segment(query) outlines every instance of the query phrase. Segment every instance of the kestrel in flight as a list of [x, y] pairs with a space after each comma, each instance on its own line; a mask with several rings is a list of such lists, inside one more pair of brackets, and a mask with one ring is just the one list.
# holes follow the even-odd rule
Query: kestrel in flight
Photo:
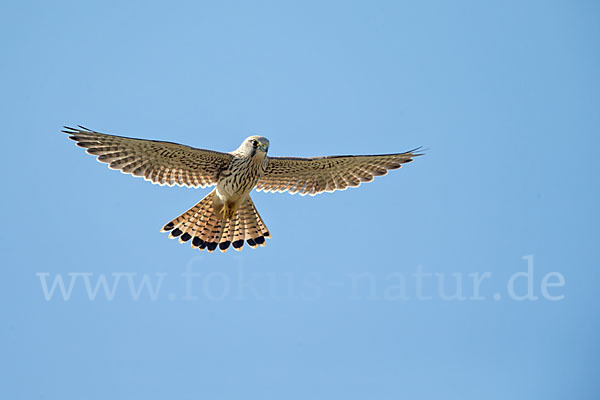
[[271, 237], [249, 194], [252, 189], [268, 192], [284, 192], [314, 195], [325, 191], [331, 192], [357, 186], [362, 182], [372, 181], [373, 177], [387, 174], [387, 170], [399, 168], [421, 154], [416, 153], [419, 149], [397, 154], [335, 156], [308, 158], [280, 157], [268, 157], [269, 140], [260, 136], [250, 136], [243, 141], [239, 148], [229, 153], [200, 149], [170, 142], [137, 139], [104, 134], [79, 126], [79, 128], [64, 127], [64, 132], [89, 154], [97, 156], [98, 161], [108, 163], [109, 168], [118, 170], [160, 185], [176, 185], [196, 188], [216, 185], [215, 189], [189, 210], [166, 224], [161, 231], [169, 232], [169, 238], [179, 238], [180, 243], [191, 241], [191, 247], [212, 252], [218, 247], [223, 253], [231, 246], [240, 251], [246, 241], [253, 248], [265, 245], [265, 238]]

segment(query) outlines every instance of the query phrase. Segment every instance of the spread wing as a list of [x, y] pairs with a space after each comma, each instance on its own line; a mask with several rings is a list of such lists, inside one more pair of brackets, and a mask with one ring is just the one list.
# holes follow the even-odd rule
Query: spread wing
[[80, 126], [79, 129], [64, 127], [63, 132], [69, 134], [69, 138], [77, 142], [77, 146], [87, 148], [86, 152], [97, 157], [98, 161], [108, 163], [110, 168], [120, 170], [124, 173], [143, 178], [159, 185], [175, 185], [191, 187], [204, 187], [216, 184], [220, 171], [227, 167], [232, 157], [230, 154], [196, 148], [169, 142], [138, 139], [115, 136], [96, 132]]
[[334, 156], [310, 158], [270, 157], [266, 172], [256, 185], [256, 189], [268, 192], [285, 192], [315, 195], [324, 191], [331, 192], [357, 186], [362, 182], [372, 181], [374, 176], [386, 175], [388, 170], [400, 168], [401, 164], [410, 162], [415, 157], [422, 154], [414, 153], [420, 149], [416, 149], [405, 153], [378, 155]]

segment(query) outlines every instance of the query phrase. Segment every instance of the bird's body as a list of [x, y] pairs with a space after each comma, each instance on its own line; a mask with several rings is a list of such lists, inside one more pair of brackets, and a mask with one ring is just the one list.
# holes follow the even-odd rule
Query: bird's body
[[[215, 209], [221, 210], [220, 214], [226, 219], [230, 219], [252, 190], [263, 175], [266, 169], [268, 161], [266, 155], [266, 151], [269, 143], [267, 139], [259, 136], [251, 136], [244, 141], [238, 149], [230, 153], [233, 157], [228, 167], [222, 171], [215, 190]], [[254, 146], [252, 142], [256, 142], [259, 144]], [[261, 145], [266, 147], [259, 149]]]
[[395, 169], [419, 155], [412, 151], [404, 153], [362, 156], [336, 156], [311, 158], [267, 157], [269, 142], [265, 137], [251, 136], [244, 140], [238, 149], [228, 153], [199, 149], [173, 143], [129, 138], [99, 133], [82, 127], [78, 129], [65, 127], [64, 132], [81, 147], [87, 148], [87, 153], [98, 156], [99, 161], [108, 163], [110, 168], [117, 169], [161, 185], [197, 187], [216, 186], [214, 190], [186, 212], [163, 226], [162, 231], [169, 232], [169, 238], [178, 237], [180, 242], [191, 241], [193, 248], [226, 251], [231, 244], [236, 250], [240, 250], [246, 241], [251, 247], [262, 246], [270, 235], [249, 194], [254, 188], [268, 192], [287, 192], [313, 195], [326, 191], [342, 190], [372, 180], [374, 176], [385, 175], [389, 169]]

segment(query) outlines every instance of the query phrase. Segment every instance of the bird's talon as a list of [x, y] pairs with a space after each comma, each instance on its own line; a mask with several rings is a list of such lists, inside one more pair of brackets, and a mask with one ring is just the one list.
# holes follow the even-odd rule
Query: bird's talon
[[232, 209], [226, 204], [224, 204], [222, 209], [221, 212], [223, 216], [224, 219], [228, 220], [232, 218], [233, 218], [233, 209]]

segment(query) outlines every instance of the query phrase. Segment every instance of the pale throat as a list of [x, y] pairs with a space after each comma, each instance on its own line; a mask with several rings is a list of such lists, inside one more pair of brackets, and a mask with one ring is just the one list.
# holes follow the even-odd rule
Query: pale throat
[[260, 166], [264, 162], [266, 157], [266, 153], [262, 152], [257, 152], [252, 159], [252, 163], [256, 165], [256, 166]]

